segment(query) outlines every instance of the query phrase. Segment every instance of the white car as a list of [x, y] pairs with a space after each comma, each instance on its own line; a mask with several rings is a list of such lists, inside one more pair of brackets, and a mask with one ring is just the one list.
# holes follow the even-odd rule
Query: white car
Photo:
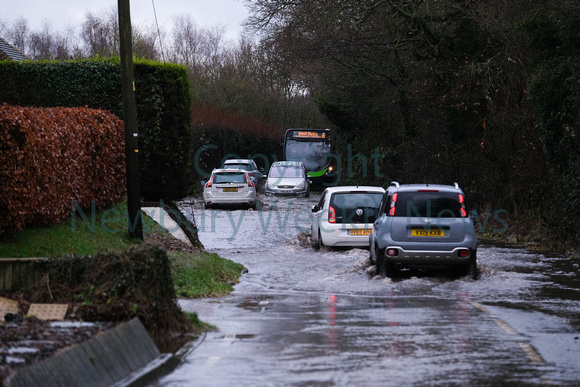
[[382, 187], [366, 186], [344, 186], [327, 188], [322, 194], [319, 203], [312, 207], [313, 219], [311, 228], [312, 238], [316, 246], [333, 246], [368, 247], [371, 230], [378, 215], [379, 207], [385, 191]]
[[269, 171], [265, 185], [265, 191], [267, 195], [292, 195], [309, 197], [310, 189], [310, 182], [307, 175], [307, 171], [303, 163], [298, 161], [277, 161], [272, 164]]
[[214, 169], [209, 181], [204, 182], [204, 187], [203, 196], [205, 208], [221, 205], [244, 205], [253, 208], [256, 206], [256, 189], [254, 184], [249, 177], [246, 171], [238, 169]]

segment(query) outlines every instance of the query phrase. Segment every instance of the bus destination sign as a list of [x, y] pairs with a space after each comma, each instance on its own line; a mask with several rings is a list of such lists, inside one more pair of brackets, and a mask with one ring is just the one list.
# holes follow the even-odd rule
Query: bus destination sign
[[326, 132], [303, 131], [294, 131], [293, 134], [293, 138], [300, 139], [324, 139], [328, 136]]

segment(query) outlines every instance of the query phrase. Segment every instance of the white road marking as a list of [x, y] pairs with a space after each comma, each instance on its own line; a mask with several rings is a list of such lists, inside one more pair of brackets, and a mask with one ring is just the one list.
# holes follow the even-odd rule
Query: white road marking
[[472, 305], [478, 309], [485, 313], [490, 314], [490, 311], [486, 308], [480, 304], [476, 302], [471, 302]]
[[543, 364], [544, 362], [540, 355], [532, 348], [532, 346], [527, 343], [521, 342], [519, 342], [519, 345], [526, 354], [532, 363], [537, 364]]
[[494, 319], [495, 322], [501, 327], [509, 334], [514, 335], [518, 333], [505, 322], [502, 320], [498, 319]]

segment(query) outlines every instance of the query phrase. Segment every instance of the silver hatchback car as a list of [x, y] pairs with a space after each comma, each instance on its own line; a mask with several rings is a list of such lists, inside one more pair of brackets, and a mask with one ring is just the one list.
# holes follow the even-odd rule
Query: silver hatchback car
[[473, 222], [467, 212], [465, 205], [465, 195], [456, 182], [453, 186], [447, 185], [415, 184], [402, 185], [393, 181], [385, 193], [379, 209], [379, 216], [374, 223], [369, 239], [370, 257], [377, 267], [377, 272], [388, 277], [395, 276], [399, 268], [408, 267], [448, 266], [459, 269], [461, 275], [469, 274], [474, 280], [477, 276], [476, 253], [478, 242]]

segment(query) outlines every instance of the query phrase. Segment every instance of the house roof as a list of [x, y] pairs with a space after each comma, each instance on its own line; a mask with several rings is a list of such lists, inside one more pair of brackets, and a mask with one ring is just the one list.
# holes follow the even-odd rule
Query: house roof
[[29, 58], [16, 49], [2, 38], [0, 38], [0, 60], [4, 60], [23, 61], [29, 59]]

